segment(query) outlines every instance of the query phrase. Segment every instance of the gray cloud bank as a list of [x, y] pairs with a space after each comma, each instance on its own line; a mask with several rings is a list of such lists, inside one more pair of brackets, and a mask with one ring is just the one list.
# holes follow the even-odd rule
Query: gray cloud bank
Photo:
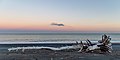
[[56, 26], [64, 26], [66, 25], [59, 23], [61, 24], [55, 23], [51, 23], [51, 25]]

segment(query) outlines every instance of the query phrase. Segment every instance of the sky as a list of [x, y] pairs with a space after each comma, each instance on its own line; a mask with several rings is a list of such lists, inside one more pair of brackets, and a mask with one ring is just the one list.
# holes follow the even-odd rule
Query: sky
[[88, 31], [89, 32], [93, 31], [92, 32], [96, 31], [97, 32], [106, 32], [104, 31], [113, 32], [120, 32], [120, 0], [0, 0], [0, 31], [59, 31], [57, 32], [61, 31], [82, 32]]

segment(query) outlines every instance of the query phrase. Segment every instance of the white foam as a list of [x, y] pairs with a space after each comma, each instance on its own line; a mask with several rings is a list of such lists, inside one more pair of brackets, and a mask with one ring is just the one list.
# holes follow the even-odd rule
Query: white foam
[[[0, 44], [60, 44], [71, 43], [75, 43], [77, 42], [75, 41], [56, 41], [58, 42], [55, 41], [53, 42], [0, 42]], [[111, 43], [120, 43], [120, 41], [116, 40], [117, 41], [111, 41]], [[93, 43], [97, 43], [99, 41], [90, 41]], [[77, 41], [79, 44], [80, 42], [81, 41]], [[83, 41], [83, 43], [85, 42], [87, 41]]]
[[46, 44], [50, 44], [49, 43], [51, 44], [58, 43], [75, 43], [75, 41], [62, 41], [58, 42], [0, 42], [0, 44], [44, 44], [42, 43]]

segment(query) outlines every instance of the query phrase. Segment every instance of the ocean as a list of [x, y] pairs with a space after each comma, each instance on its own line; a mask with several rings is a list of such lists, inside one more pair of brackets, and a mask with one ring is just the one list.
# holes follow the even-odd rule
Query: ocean
[[18, 32], [20, 33], [14, 32], [13, 33], [11, 32], [7, 33], [0, 33], [0, 42], [36, 42], [47, 41], [45, 42], [50, 41], [76, 41], [85, 40], [90, 39], [88, 40], [96, 41], [101, 40], [101, 38], [103, 34], [107, 34], [107, 35], [111, 36], [112, 40], [115, 41], [119, 41], [120, 39], [120, 33], [78, 33], [80, 32], [76, 33], [78, 32], [74, 33], [69, 33], [71, 32], [67, 33], [69, 32], [64, 33], [66, 32], [62, 33], [56, 33], [58, 32], [54, 33], [56, 32], [52, 33], [49, 33], [51, 32], [47, 33], [33, 32]]
[[[119, 42], [120, 38], [120, 33], [75, 33], [77, 32], [73, 33], [69, 32], [70, 33], [66, 32], [62, 33], [64, 32], [60, 33], [55, 32], [53, 33], [49, 32], [49, 33], [33, 32], [21, 32], [17, 33], [19, 32], [13, 32], [15, 33], [11, 32], [10, 32], [8, 33], [0, 33], [0, 43], [7, 42], [58, 42], [63, 41], [61, 42], [68, 41], [66, 42], [75, 41], [84, 41], [88, 39], [92, 41], [96, 41], [101, 40], [103, 34], [105, 34], [109, 35], [112, 39], [112, 41], [116, 41]], [[0, 45], [1, 49], [0, 47], [0, 50], [5, 51], [9, 48], [14, 47], [30, 46], [48, 46], [45, 44], [40, 44], [42, 45], [38, 44], [31, 44], [17, 45], [18, 44], [14, 45], [8, 45], [4, 44], [6, 45]], [[114, 49], [118, 49], [119, 45], [114, 45]], [[62, 46], [66, 46], [71, 44], [62, 44]], [[49, 45], [49, 46], [53, 46], [56, 44], [53, 45]], [[55, 45], [59, 46], [58, 45], [58, 44]]]

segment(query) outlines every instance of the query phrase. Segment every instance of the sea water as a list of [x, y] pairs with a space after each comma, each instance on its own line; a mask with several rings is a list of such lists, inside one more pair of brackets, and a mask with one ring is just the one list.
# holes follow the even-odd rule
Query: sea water
[[73, 33], [68, 32], [56, 33], [58, 32], [53, 33], [51, 32], [47, 33], [35, 32], [11, 32], [7, 33], [0, 33], [0, 42], [10, 42], [8, 41], [13, 42], [29, 42], [33, 41], [31, 42], [38, 41], [74, 41], [85, 40], [89, 39], [90, 40], [96, 40], [94, 41], [98, 40], [96, 41], [101, 40], [103, 34], [107, 34], [107, 35], [111, 36], [112, 40], [115, 41], [117, 40], [118, 42], [120, 39], [120, 33], [81, 33], [77, 32]]
[[[64, 32], [60, 33], [53, 33], [49, 32], [49, 33], [44, 32], [46, 33], [41, 32], [43, 33], [39, 32], [18, 32], [20, 33], [16, 32], [11, 32], [7, 33], [0, 33], [0, 43], [7, 42], [55, 42], [66, 41], [70, 42], [68, 41], [84, 41], [88, 39], [92, 41], [96, 41], [101, 40], [103, 34], [105, 34], [109, 35], [112, 39], [112, 41], [118, 41], [119, 44], [120, 39], [120, 33], [81, 33], [77, 32], [73, 33], [69, 32], [70, 33], [66, 32], [68, 33]], [[101, 56], [82, 56], [84, 57], [79, 60], [111, 60], [109, 59], [114, 60], [119, 60], [120, 58], [115, 56], [114, 57], [108, 56], [110, 55], [103, 56], [99, 55]], [[16, 47], [20, 47], [20, 46], [22, 47], [23, 45], [10, 45], [2, 44], [4, 45], [0, 45], [0, 52], [1, 54], [4, 53], [8, 52], [8, 48], [12, 48], [13, 46]], [[113, 50], [120, 50], [120, 45], [118, 44], [116, 45], [113, 44], [112, 47], [113, 45]], [[30, 46], [46, 46], [43, 44], [34, 44], [36, 45], [32, 44], [28, 45], [30, 44], [27, 45]], [[0, 58], [2, 58], [1, 55]]]
[[[86, 32], [88, 33], [83, 32], [85, 33], [77, 32], [72, 33], [74, 32], [60, 32], [62, 33], [58, 32], [9, 32], [7, 33], [0, 33], [0, 43], [5, 42], [54, 42], [65, 41], [69, 41], [67, 42], [72, 41], [84, 41], [88, 39], [92, 41], [96, 41], [101, 40], [103, 34], [105, 34], [109, 35], [112, 39], [112, 41], [119, 41], [120, 39], [120, 33], [90, 33]], [[0, 50], [5, 51], [9, 48], [13, 47], [13, 45], [9, 46], [3, 46], [5, 47], [0, 46]], [[119, 45], [114, 45], [114, 49], [118, 49], [119, 47]], [[33, 43], [33, 47], [34, 46], [36, 46], [37, 44], [35, 45]], [[17, 47], [17, 46], [20, 47], [18, 45], [14, 46]], [[39, 45], [37, 46], [42, 46], [40, 45], [38, 44]], [[27, 45], [30, 46], [32, 45]], [[42, 45], [44, 45], [43, 43]]]

